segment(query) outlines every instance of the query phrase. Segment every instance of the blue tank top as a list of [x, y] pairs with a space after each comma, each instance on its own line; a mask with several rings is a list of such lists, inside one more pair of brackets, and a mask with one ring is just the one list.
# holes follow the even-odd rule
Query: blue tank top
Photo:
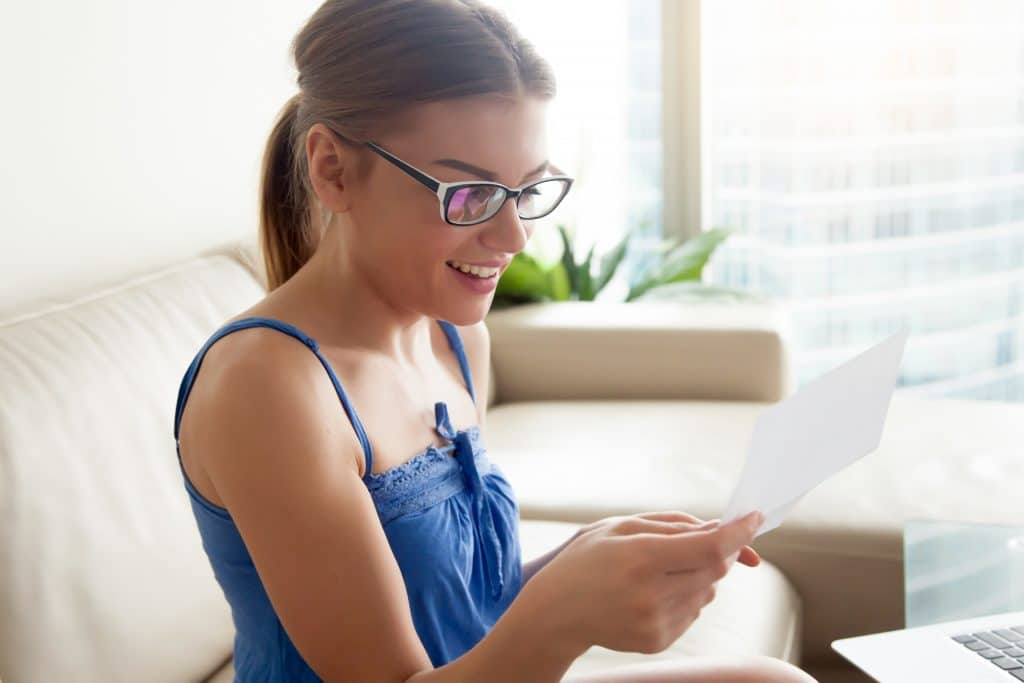
[[[185, 403], [207, 348], [226, 334], [253, 326], [273, 327], [305, 344], [318, 358], [331, 380], [365, 453], [366, 473], [363, 477], [404, 582], [416, 631], [435, 668], [444, 665], [472, 648], [492, 627], [520, 591], [522, 566], [518, 532], [519, 508], [512, 488], [498, 465], [489, 461], [477, 425], [455, 430], [443, 400], [434, 404], [437, 433], [448, 443], [440, 447], [432, 445], [403, 464], [372, 475], [372, 450], [362, 425], [338, 379], [315, 340], [288, 323], [265, 317], [248, 317], [223, 325], [205, 342], [189, 366], [179, 388], [174, 426], [178, 462], [206, 554], [230, 607], [235, 628], [234, 648], [235, 681], [322, 681], [299, 654], [274, 611], [243, 540], [228, 510], [209, 501], [192, 485], [181, 463], [179, 429]], [[450, 322], [438, 320], [459, 362], [471, 399], [476, 402], [467, 360], [457, 329]]]

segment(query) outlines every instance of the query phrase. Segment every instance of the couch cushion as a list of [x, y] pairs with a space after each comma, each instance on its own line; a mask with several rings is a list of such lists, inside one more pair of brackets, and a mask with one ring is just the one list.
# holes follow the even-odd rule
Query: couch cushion
[[[652, 654], [621, 652], [594, 645], [571, 665], [568, 673], [596, 672], [634, 663], [698, 655], [767, 655], [797, 663], [800, 656], [801, 626], [801, 600], [791, 585], [777, 568], [766, 561], [754, 568], [738, 564], [719, 582], [715, 600], [702, 610], [701, 615], [679, 639], [663, 652]], [[574, 533], [579, 525], [563, 522], [523, 519], [520, 525], [520, 537], [524, 561], [540, 555], [557, 546]], [[205, 683], [230, 683], [234, 674], [230, 661]]]
[[[753, 542], [763, 557], [776, 564], [793, 584], [804, 602], [805, 657], [828, 664], [840, 662], [828, 644], [835, 638], [903, 627], [902, 524], [908, 518], [962, 519], [987, 523], [1024, 519], [1024, 500], [1017, 484], [1024, 479], [1024, 461], [1019, 456], [1019, 445], [1024, 439], [1024, 404], [926, 398], [897, 393], [892, 399], [880, 447], [810, 492], [797, 504], [784, 524]], [[757, 402], [651, 401], [538, 402], [498, 405], [490, 410], [484, 438], [495, 461], [500, 463], [518, 495], [523, 517], [584, 522], [611, 515], [663, 509], [680, 509], [708, 519], [722, 514], [746, 458], [746, 448], [758, 415], [769, 405]]]
[[12, 681], [199, 681], [230, 654], [234, 633], [229, 610], [203, 551], [176, 459], [173, 431], [176, 392], [186, 367], [205, 338], [225, 319], [259, 300], [263, 288], [233, 256], [214, 253], [76, 300], [0, 323], [0, 548], [0, 616], [7, 628], [0, 628], [0, 675]]

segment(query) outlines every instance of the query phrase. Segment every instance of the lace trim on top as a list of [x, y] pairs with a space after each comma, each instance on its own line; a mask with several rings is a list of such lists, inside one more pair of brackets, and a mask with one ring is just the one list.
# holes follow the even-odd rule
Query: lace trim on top
[[[423, 509], [466, 489], [465, 475], [457, 459], [452, 453], [455, 446], [454, 442], [439, 447], [432, 445], [406, 462], [378, 474], [371, 474], [363, 478], [373, 499], [382, 523], [385, 524], [398, 516]], [[473, 448], [474, 460], [482, 476], [492, 470], [485, 448], [480, 445], [479, 425], [474, 425], [457, 433], [466, 433]]]

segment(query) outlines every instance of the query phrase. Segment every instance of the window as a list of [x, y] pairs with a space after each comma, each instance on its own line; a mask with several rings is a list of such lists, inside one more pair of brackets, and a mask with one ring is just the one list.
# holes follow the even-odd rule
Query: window
[[[749, 279], [751, 288], [789, 303], [796, 326], [794, 360], [799, 385], [818, 376], [907, 322], [911, 327], [901, 383], [908, 391], [958, 397], [1024, 400], [1024, 348], [1018, 295], [1024, 281], [1024, 177], [1020, 151], [1024, 145], [1024, 4], [1016, 0], [993, 0], [965, 3], [942, 0], [774, 0], [717, 0], [701, 3], [704, 158], [711, 181], [702, 196], [709, 225], [731, 227], [738, 233], [715, 253], [711, 280], [731, 287]], [[748, 226], [735, 219], [741, 209], [754, 218]]]

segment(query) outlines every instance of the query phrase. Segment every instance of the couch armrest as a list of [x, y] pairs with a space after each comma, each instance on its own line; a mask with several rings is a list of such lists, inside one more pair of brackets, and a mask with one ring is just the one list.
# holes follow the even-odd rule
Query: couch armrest
[[526, 304], [492, 311], [485, 320], [490, 332], [495, 403], [537, 400], [606, 399], [661, 399], [778, 401], [789, 394], [791, 387], [788, 352], [789, 318], [785, 307], [775, 302], [696, 303], [692, 302], [597, 302], [569, 301]]

